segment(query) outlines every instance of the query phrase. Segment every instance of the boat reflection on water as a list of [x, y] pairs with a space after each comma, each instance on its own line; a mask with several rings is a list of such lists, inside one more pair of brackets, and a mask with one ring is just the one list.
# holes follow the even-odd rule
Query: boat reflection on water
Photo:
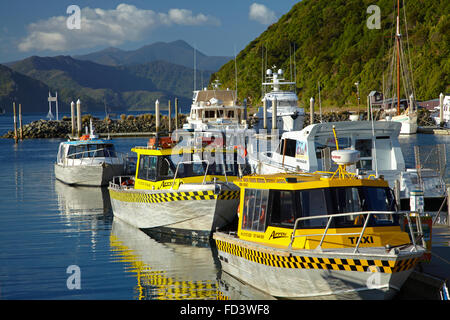
[[98, 214], [106, 214], [111, 213], [111, 207], [109, 194], [107, 187], [92, 187], [70, 186], [55, 179], [55, 191], [57, 196], [59, 209], [63, 215], [64, 214], [68, 216]]
[[172, 243], [171, 241], [163, 242], [167, 239], [156, 240], [140, 230], [114, 217], [110, 238], [110, 243], [112, 254], [116, 261], [124, 263], [126, 270], [137, 278], [136, 299], [143, 300], [203, 299], [214, 300], [220, 298], [221, 294], [218, 289], [217, 276], [219, 269], [216, 258], [209, 245]]

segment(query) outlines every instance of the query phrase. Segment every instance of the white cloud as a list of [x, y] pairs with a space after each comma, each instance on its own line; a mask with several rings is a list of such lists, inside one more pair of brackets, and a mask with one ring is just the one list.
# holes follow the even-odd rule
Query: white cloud
[[145, 38], [149, 32], [161, 26], [184, 25], [188, 26], [205, 25], [220, 25], [220, 21], [216, 18], [202, 13], [196, 14], [186, 9], [171, 9], [166, 13], [158, 13], [152, 10], [140, 9], [133, 5], [123, 3], [118, 5], [115, 9], [107, 10], [99, 8], [92, 8], [86, 7], [81, 9], [80, 29], [69, 29], [66, 22], [70, 15], [53, 17], [32, 23], [27, 26], [28, 33], [26, 37], [21, 40], [18, 46], [19, 51], [41, 50], [64, 51], [99, 46], [103, 45], [116, 46], [128, 41], [137, 41]]
[[277, 21], [277, 18], [274, 11], [271, 10], [264, 5], [262, 4], [254, 3], [250, 6], [249, 11], [249, 20], [253, 20], [265, 25], [269, 25]]

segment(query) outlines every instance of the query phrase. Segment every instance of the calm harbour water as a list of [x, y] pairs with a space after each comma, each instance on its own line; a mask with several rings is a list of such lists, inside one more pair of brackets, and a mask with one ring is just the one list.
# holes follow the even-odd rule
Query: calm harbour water
[[[0, 299], [119, 299], [123, 300], [144, 299], [218, 299], [225, 296], [236, 299], [260, 299], [269, 298], [233, 280], [222, 273], [212, 248], [175, 243], [170, 239], [153, 239], [140, 231], [114, 219], [110, 205], [107, 189], [70, 187], [55, 181], [53, 167], [60, 139], [44, 139], [26, 140], [15, 145], [13, 140], [0, 139], [0, 272]], [[414, 163], [413, 145], [450, 144], [450, 136], [418, 135], [402, 137], [400, 141], [407, 166], [412, 167]], [[146, 145], [146, 138], [114, 139], [116, 150], [132, 154], [130, 150], [134, 145]], [[68, 266], [79, 266], [81, 289], [69, 289], [72, 273], [67, 273]], [[0, 116], [0, 135], [12, 128], [12, 116]], [[24, 115], [24, 124], [40, 118], [35, 115]], [[446, 148], [449, 160], [450, 148]]]

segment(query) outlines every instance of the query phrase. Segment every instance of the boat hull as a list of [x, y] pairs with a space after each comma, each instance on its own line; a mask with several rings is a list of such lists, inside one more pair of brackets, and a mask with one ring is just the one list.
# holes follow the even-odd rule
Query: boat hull
[[70, 185], [89, 186], [107, 186], [114, 176], [118, 176], [124, 173], [124, 164], [108, 164], [106, 163], [100, 164], [73, 166], [66, 166], [56, 163], [55, 162], [54, 170], [55, 178], [60, 181]]
[[350, 250], [348, 254], [338, 254], [332, 251], [320, 252], [313, 250], [286, 250], [264, 249], [247, 241], [243, 241], [223, 233], [215, 233], [214, 237], [222, 267], [224, 271], [258, 289], [276, 297], [292, 299], [303, 299], [335, 297], [353, 299], [391, 299], [401, 287], [411, 273], [423, 252], [421, 251], [404, 255], [400, 258], [392, 255], [353, 254]]
[[239, 190], [223, 191], [217, 194], [214, 193], [214, 184], [209, 188], [198, 192], [194, 185], [191, 191], [183, 191], [169, 190], [159, 191], [109, 188], [112, 208], [114, 216], [140, 229], [156, 229], [157, 231], [181, 236], [199, 238], [209, 238], [213, 230], [225, 228], [236, 221], [236, 215], [239, 199]]

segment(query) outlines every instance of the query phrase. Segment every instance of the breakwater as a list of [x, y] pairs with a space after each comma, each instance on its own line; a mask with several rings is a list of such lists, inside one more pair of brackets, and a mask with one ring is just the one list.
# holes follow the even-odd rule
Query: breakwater
[[[152, 114], [144, 114], [139, 116], [129, 115], [123, 115], [118, 119], [112, 119], [106, 118], [101, 120], [85, 114], [82, 118], [82, 132], [85, 133], [85, 128], [89, 126], [91, 118], [96, 133], [101, 134], [155, 132], [156, 124], [156, 117]], [[71, 131], [71, 117], [65, 117], [60, 121], [52, 120], [39, 120], [23, 125], [23, 139], [49, 138], [67, 138]], [[161, 132], [167, 131], [169, 128], [168, 116], [161, 116], [160, 128]], [[186, 115], [178, 114], [178, 127], [179, 129], [186, 120]], [[0, 138], [14, 139], [14, 130], [10, 130]], [[172, 128], [175, 128], [175, 120], [172, 118]]]
[[[84, 115], [82, 118], [82, 131], [85, 132], [85, 126], [89, 127], [90, 118], [92, 119], [96, 133], [103, 134], [136, 133], [155, 132], [156, 124], [156, 117], [152, 114], [145, 114], [136, 116], [123, 114], [119, 119], [108, 119], [110, 118], [101, 119], [95, 118], [90, 115]], [[60, 121], [50, 120], [39, 120], [23, 125], [23, 139], [48, 138], [66, 138], [71, 132], [71, 121], [70, 117], [65, 117]], [[321, 116], [317, 113], [314, 114], [314, 122], [319, 123], [322, 117], [322, 122], [327, 122], [348, 121], [351, 114], [356, 114], [346, 111], [341, 111], [337, 112], [326, 112]], [[427, 109], [420, 109], [418, 112], [418, 126], [429, 126], [434, 124]], [[163, 132], [168, 130], [168, 116], [161, 116], [160, 130]], [[186, 122], [186, 114], [178, 114], [178, 129]], [[14, 130], [10, 130], [0, 138], [14, 139]], [[250, 128], [254, 125], [257, 120], [253, 116], [249, 116], [248, 122]], [[384, 116], [381, 112], [375, 111], [373, 120], [378, 120]], [[367, 120], [367, 112], [359, 112], [359, 120]], [[310, 116], [306, 113], [304, 122], [304, 126], [310, 125]], [[175, 126], [174, 121], [172, 117], [172, 130]]]

